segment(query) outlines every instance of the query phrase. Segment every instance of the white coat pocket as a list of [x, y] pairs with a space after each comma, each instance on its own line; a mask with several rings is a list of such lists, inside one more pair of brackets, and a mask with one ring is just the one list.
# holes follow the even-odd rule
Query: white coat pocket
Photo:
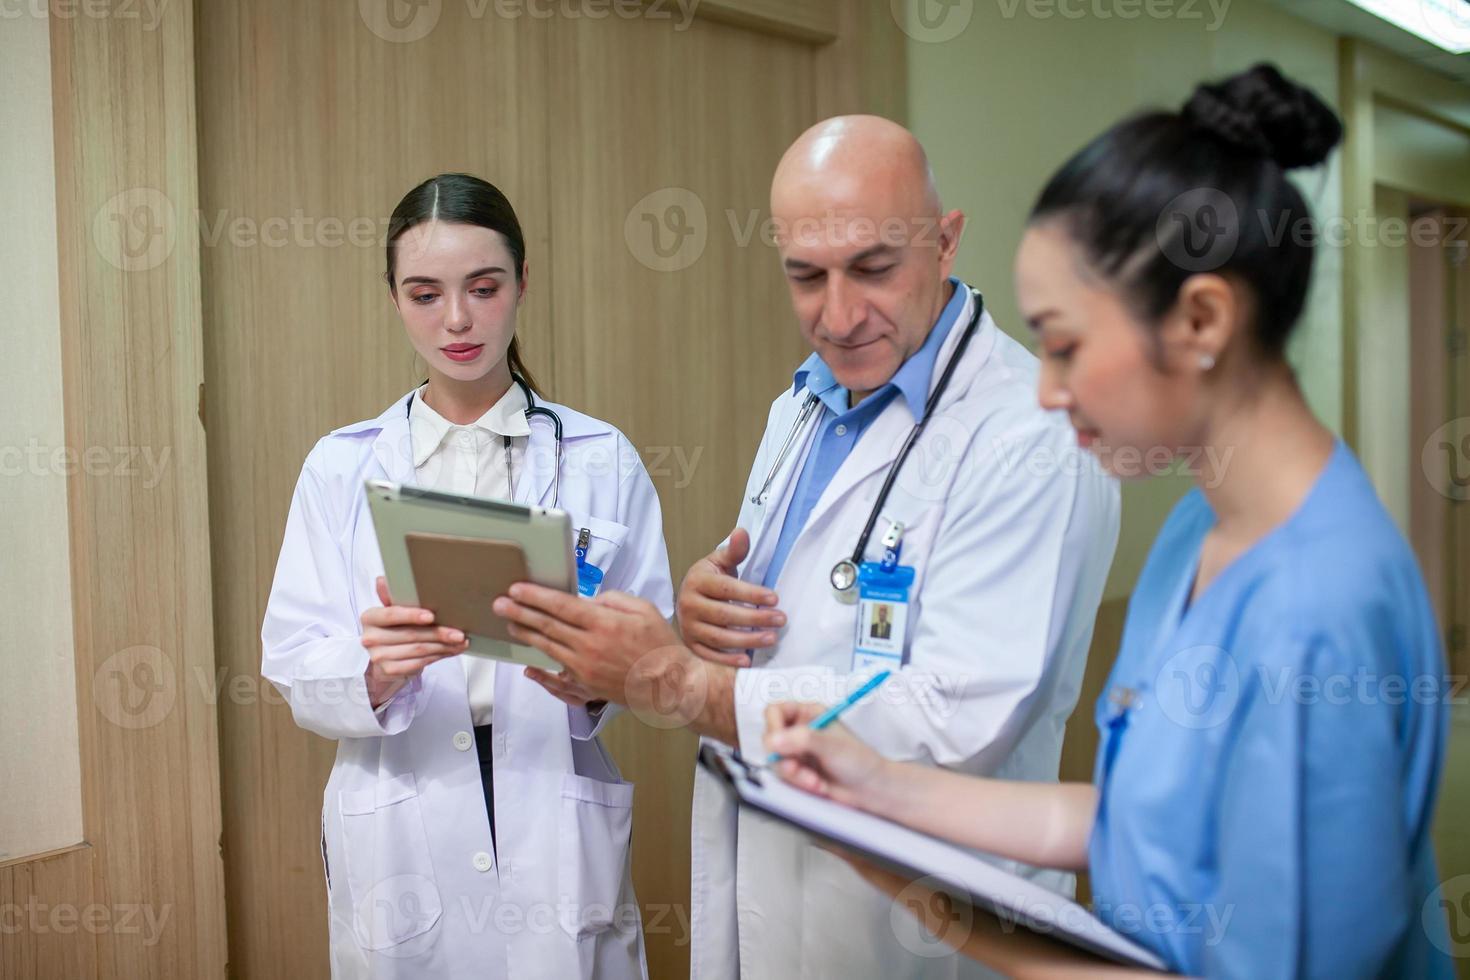
[[353, 908], [353, 925], [358, 944], [365, 950], [381, 950], [397, 946], [432, 929], [442, 916], [442, 900], [434, 879], [427, 838], [413, 773], [403, 773], [368, 789], [342, 792], [340, 797], [346, 877]]
[[624, 917], [617, 906], [626, 880], [631, 831], [634, 785], [626, 782], [604, 782], [569, 773], [563, 776], [560, 805], [558, 891], [560, 899], [560, 918], [563, 929], [577, 939], [606, 930]]
[[629, 532], [629, 528], [623, 524], [605, 520], [582, 513], [570, 512], [574, 546], [583, 528], [588, 531], [587, 553], [585, 557], [585, 563], [598, 570], [595, 592], [600, 591], [606, 576], [611, 575], [613, 564]]

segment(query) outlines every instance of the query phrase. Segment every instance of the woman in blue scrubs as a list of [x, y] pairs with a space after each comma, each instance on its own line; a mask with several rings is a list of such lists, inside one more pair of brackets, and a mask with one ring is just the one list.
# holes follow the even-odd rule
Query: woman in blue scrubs
[[[783, 776], [801, 787], [987, 852], [1038, 865], [1090, 871], [1096, 914], [1183, 973], [1211, 977], [1452, 977], [1430, 830], [1446, 739], [1448, 689], [1438, 630], [1415, 559], [1350, 450], [1312, 415], [1283, 352], [1307, 295], [1313, 253], [1310, 214], [1285, 171], [1322, 163], [1342, 135], [1338, 118], [1312, 93], [1263, 65], [1217, 84], [1200, 86], [1180, 112], [1150, 112], [1123, 121], [1085, 147], [1052, 178], [1033, 210], [1016, 265], [1018, 300], [1041, 345], [1040, 399], [1045, 408], [1068, 412], [1082, 445], [1123, 477], [1171, 460], [1193, 471], [1198, 485], [1176, 506], [1152, 549], [1130, 604], [1121, 651], [1095, 712], [1101, 736], [1093, 784], [1049, 785], [974, 778], [880, 758], [839, 726], [814, 734], [805, 725], [822, 706], [773, 705], [767, 737]], [[960, 948], [1011, 977], [1129, 972], [979, 921]], [[897, 894], [915, 885], [868, 867], [869, 879]]]

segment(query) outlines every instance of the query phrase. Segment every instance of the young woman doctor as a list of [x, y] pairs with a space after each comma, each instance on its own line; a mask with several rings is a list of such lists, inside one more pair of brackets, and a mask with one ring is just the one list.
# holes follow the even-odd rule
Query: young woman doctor
[[[1093, 784], [1047, 785], [985, 780], [885, 761], [844, 731], [810, 732], [813, 705], [772, 705], [767, 738], [785, 776], [801, 786], [974, 848], [1037, 865], [1090, 871], [1096, 913], [1180, 972], [1207, 977], [1452, 977], [1430, 831], [1446, 736], [1444, 664], [1439, 635], [1415, 559], [1350, 450], [1312, 415], [1283, 352], [1305, 302], [1312, 261], [1310, 214], [1285, 171], [1321, 163], [1341, 136], [1340, 122], [1318, 98], [1265, 65], [1219, 83], [1200, 87], [1180, 112], [1153, 112], [1122, 122], [1079, 152], [1049, 183], [1034, 209], [1015, 264], [1018, 299], [1042, 346], [1041, 402], [1069, 414], [1080, 439], [1122, 476], [1152, 447], [1204, 449], [1208, 465], [1163, 526], [1131, 598], [1121, 649], [1095, 713], [1101, 736]], [[951, 943], [1011, 977], [1120, 976], [1131, 971], [1075, 956], [978, 916], [972, 931], [950, 929]], [[930, 908], [922, 888], [870, 867], [864, 873], [913, 908]]]
[[596, 735], [611, 713], [557, 675], [466, 655], [467, 640], [425, 610], [395, 605], [387, 593], [363, 484], [375, 478], [565, 509], [587, 542], [586, 564], [602, 572], [602, 587], [637, 594], [671, 615], [672, 591], [658, 497], [635, 451], [614, 426], [539, 399], [528, 414], [534, 383], [521, 363], [514, 330], [529, 283], [523, 235], [511, 205], [496, 187], [471, 176], [445, 173], [410, 190], [392, 214], [387, 237], [387, 285], [412, 346], [428, 365], [428, 381], [374, 418], [325, 435], [308, 456], [297, 484], [263, 628], [263, 673], [286, 695], [298, 725], [340, 743], [324, 795], [322, 837], [330, 907], [330, 947], [333, 977], [646, 978], [640, 918], [628, 874], [633, 786], [624, 782]]

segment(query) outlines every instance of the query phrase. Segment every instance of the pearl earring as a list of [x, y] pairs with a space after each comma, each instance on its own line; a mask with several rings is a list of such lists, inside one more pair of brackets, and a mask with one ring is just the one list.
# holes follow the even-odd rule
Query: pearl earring
[[1201, 370], [1207, 372], [1213, 369], [1216, 363], [1215, 357], [1211, 354], [1205, 353], [1200, 356], [1199, 362]]

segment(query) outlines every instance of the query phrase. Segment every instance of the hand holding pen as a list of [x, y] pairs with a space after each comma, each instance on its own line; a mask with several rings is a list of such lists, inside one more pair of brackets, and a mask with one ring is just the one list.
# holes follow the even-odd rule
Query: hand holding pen
[[877, 688], [890, 674], [883, 670], [841, 703], [832, 707], [818, 704], [791, 702], [772, 704], [766, 710], [766, 732], [763, 745], [772, 753], [768, 761], [782, 778], [801, 789], [859, 809], [876, 810], [897, 783], [893, 765], [856, 737], [835, 718]]

